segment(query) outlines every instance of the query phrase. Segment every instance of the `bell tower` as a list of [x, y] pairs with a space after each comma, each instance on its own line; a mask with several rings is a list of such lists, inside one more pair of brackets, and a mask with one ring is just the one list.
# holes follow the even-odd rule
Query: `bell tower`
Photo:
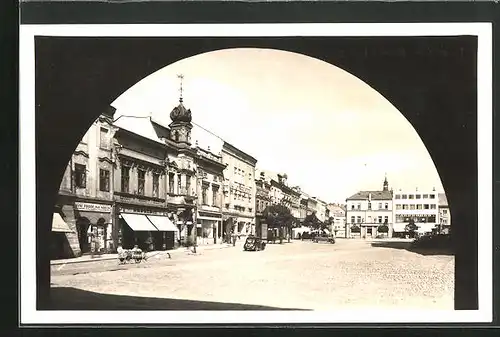
[[385, 174], [385, 178], [383, 184], [383, 191], [387, 191], [389, 190], [389, 186], [387, 178], [387, 174]]
[[179, 93], [180, 91], [179, 105], [177, 106], [171, 111], [170, 116], [172, 123], [169, 125], [170, 129], [170, 137], [172, 141], [182, 144], [191, 145], [191, 131], [193, 127], [192, 122], [191, 124], [192, 119], [191, 110], [186, 108], [183, 104], [183, 81], [184, 75], [181, 74], [176, 76], [180, 79], [180, 86]]

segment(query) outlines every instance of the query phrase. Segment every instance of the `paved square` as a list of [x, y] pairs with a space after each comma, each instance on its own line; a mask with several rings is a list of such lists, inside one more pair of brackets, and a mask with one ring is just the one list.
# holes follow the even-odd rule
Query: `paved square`
[[422, 255], [400, 248], [374, 247], [369, 240], [346, 240], [338, 239], [336, 244], [317, 244], [307, 241], [294, 241], [280, 245], [271, 243], [262, 252], [246, 252], [239, 246], [224, 249], [208, 250], [196, 256], [180, 254], [168, 259], [152, 259], [144, 264], [122, 266], [118, 267], [116, 261], [99, 262], [78, 266], [80, 272], [86, 267], [88, 273], [73, 275], [69, 265], [60, 270], [53, 269], [52, 287], [70, 287], [99, 293], [121, 295], [258, 305], [283, 308], [327, 310], [362, 308], [403, 308], [453, 310], [454, 276], [454, 257], [444, 255]]

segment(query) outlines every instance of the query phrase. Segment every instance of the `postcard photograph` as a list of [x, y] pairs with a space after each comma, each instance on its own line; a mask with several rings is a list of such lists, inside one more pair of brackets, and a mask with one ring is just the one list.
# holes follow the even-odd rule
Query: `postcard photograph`
[[20, 30], [21, 184], [21, 317], [27, 323], [65, 324], [94, 323], [426, 323], [491, 321], [492, 160], [491, 53], [491, 25], [478, 23], [432, 24], [143, 25], [22, 25]]

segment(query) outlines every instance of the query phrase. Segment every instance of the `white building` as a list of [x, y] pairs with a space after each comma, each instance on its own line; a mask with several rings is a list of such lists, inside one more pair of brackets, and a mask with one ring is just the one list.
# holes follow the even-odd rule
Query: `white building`
[[[356, 235], [363, 237], [376, 237], [378, 226], [385, 224], [389, 227], [389, 236], [393, 223], [393, 192], [389, 189], [387, 179], [385, 179], [383, 185], [383, 191], [361, 191], [346, 199], [347, 204], [346, 211], [346, 220], [348, 223], [347, 229], [348, 231], [347, 236]], [[360, 227], [360, 234], [352, 233], [351, 230], [354, 225]]]
[[330, 217], [332, 220], [331, 231], [338, 237], [346, 237], [346, 214], [344, 206], [336, 204], [328, 204], [328, 208], [330, 212]]
[[417, 190], [413, 191], [401, 191], [401, 190], [394, 194], [394, 225], [393, 227], [394, 235], [398, 236], [405, 232], [405, 227], [412, 218], [418, 227], [418, 232], [422, 234], [432, 232], [438, 222], [439, 215], [438, 206], [438, 194], [435, 190], [422, 192]]

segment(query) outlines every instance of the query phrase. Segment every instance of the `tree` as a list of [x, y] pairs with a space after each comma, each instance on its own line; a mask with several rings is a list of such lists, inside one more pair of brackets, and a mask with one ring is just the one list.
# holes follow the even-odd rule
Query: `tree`
[[314, 229], [320, 229], [322, 225], [322, 223], [317, 217], [315, 212], [312, 212], [312, 213], [306, 216], [304, 220], [304, 225], [310, 227]]
[[285, 229], [290, 233], [293, 223], [295, 219], [291, 213], [290, 209], [285, 206], [281, 204], [274, 204], [265, 208], [263, 212], [263, 217], [265, 218], [269, 228], [278, 229], [280, 237], [280, 243], [282, 243], [283, 238], [282, 231]]
[[358, 225], [355, 224], [351, 226], [351, 232], [354, 233], [360, 233], [361, 229]]
[[412, 218], [410, 218], [409, 222], [405, 227], [405, 232], [412, 238], [414, 238], [418, 229], [418, 227], [415, 223], [414, 219]]
[[389, 232], [388, 221], [387, 219], [386, 219], [383, 224], [378, 227], [377, 230], [378, 232], [383, 233], [387, 233]]

